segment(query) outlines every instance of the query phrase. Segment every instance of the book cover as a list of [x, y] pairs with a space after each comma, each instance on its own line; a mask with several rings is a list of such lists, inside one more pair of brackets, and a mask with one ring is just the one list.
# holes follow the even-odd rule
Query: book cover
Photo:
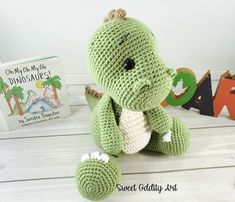
[[0, 106], [3, 116], [1, 119], [5, 119], [8, 129], [14, 129], [23, 127], [40, 122], [44, 122], [64, 118], [70, 115], [70, 110], [63, 69], [62, 64], [57, 56], [51, 56], [47, 57], [37, 57], [24, 60], [7, 63], [0, 65]]

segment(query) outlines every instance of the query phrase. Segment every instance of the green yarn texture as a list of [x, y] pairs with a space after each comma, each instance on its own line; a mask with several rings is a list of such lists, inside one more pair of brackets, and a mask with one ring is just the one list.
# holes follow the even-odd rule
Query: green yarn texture
[[77, 186], [78, 189], [81, 194], [86, 198], [93, 201], [98, 201], [103, 199], [110, 195], [116, 188], [116, 184], [119, 182], [121, 174], [120, 169], [115, 159], [111, 157], [108, 163], [102, 162], [103, 161], [93, 160], [85, 161], [80, 164], [76, 174]]
[[[155, 38], [150, 30], [142, 23], [134, 19], [129, 18], [126, 20], [115, 19], [103, 24], [96, 32], [89, 43], [88, 54], [88, 69], [94, 81], [118, 104], [124, 108], [136, 111], [145, 111], [153, 108], [163, 100], [168, 94], [172, 86], [172, 80], [174, 75], [174, 71], [166, 66], [160, 58], [157, 51], [155, 40]], [[134, 59], [135, 67], [129, 71], [123, 68], [123, 62], [128, 58]]]
[[[91, 121], [92, 122], [91, 127], [91, 133], [97, 145], [104, 151], [109, 154], [117, 156], [122, 153], [123, 143], [123, 135], [117, 124], [116, 120], [118, 119], [118, 108], [113, 106], [111, 97], [105, 94], [101, 99], [97, 105], [93, 113]], [[115, 109], [116, 113], [114, 111]]]
[[[104, 95], [99, 99], [92, 95], [86, 94], [88, 101], [91, 105], [92, 112], [91, 123], [91, 134], [95, 142], [101, 150], [110, 156], [108, 163], [98, 159], [88, 159], [84, 161], [79, 165], [76, 176], [77, 186], [80, 193], [86, 198], [92, 200], [101, 200], [107, 197], [115, 190], [116, 186], [119, 182], [121, 173], [117, 161], [116, 157], [127, 155], [139, 148], [155, 152], [159, 152], [169, 155], [180, 155], [186, 152], [189, 146], [190, 140], [189, 131], [183, 122], [176, 118], [172, 118], [160, 105], [169, 93], [171, 89], [175, 71], [171, 69], [160, 59], [156, 44], [156, 38], [149, 28], [140, 21], [130, 18], [120, 19], [115, 17], [99, 27], [90, 40], [88, 50], [88, 69], [92, 78], [104, 91]], [[133, 136], [140, 131], [147, 136]], [[142, 141], [147, 142], [142, 148]], [[139, 123], [138, 120], [143, 120], [143, 124]], [[132, 136], [135, 140], [131, 141]]]
[[152, 133], [151, 139], [149, 143], [146, 147], [145, 149], [151, 151], [160, 152], [169, 155], [177, 156], [175, 155], [181, 155], [186, 152], [189, 146], [190, 138], [189, 134], [188, 129], [182, 121], [176, 118], [173, 118], [172, 121], [173, 121], [172, 132], [172, 141], [170, 142], [163, 142], [162, 139], [162, 134], [158, 134], [155, 132]]

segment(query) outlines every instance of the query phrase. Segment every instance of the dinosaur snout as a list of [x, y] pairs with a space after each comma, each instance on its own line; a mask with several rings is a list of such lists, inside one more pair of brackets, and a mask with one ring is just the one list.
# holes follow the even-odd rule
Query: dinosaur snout
[[141, 79], [137, 81], [136, 81], [134, 85], [134, 89], [136, 93], [144, 92], [145, 91], [149, 89], [151, 85], [151, 82], [149, 80], [145, 79]]

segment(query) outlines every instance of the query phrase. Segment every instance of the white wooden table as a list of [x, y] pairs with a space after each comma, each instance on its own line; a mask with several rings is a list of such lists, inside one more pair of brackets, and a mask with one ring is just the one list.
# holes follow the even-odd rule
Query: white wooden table
[[[8, 132], [0, 131], [0, 202], [78, 202], [85, 201], [76, 190], [74, 175], [78, 163], [82, 154], [98, 150], [90, 136], [89, 131], [89, 123], [90, 113], [88, 107], [85, 103], [84, 97], [78, 96], [82, 94], [84, 87], [83, 85], [69, 87], [72, 116], [65, 120], [60, 120], [44, 126], [40, 124], [34, 126], [26, 129]], [[171, 192], [163, 192], [160, 194], [154, 191], [150, 192], [115, 192], [107, 201], [136, 201], [187, 202], [201, 201], [208, 202], [235, 201], [235, 122], [229, 119], [226, 112], [217, 118], [199, 115], [195, 110], [186, 111], [181, 108], [176, 108], [168, 107], [167, 109], [172, 116], [177, 116], [184, 120], [190, 128], [191, 134], [191, 146], [189, 150], [185, 155], [177, 157], [171, 157], [153, 153], [144, 152], [134, 155], [121, 158], [120, 163], [123, 174], [121, 184], [126, 185], [153, 183], [158, 185], [177, 184], [179, 191]]]

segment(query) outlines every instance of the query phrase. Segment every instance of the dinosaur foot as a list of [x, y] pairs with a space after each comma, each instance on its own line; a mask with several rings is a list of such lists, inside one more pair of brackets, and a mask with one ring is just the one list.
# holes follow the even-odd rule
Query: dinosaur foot
[[77, 187], [82, 196], [90, 200], [94, 201], [98, 201], [108, 197], [111, 193], [115, 191], [117, 183], [119, 182], [121, 174], [119, 166], [115, 158], [103, 153], [93, 152], [93, 153], [82, 155], [81, 162], [78, 168], [76, 175]]

